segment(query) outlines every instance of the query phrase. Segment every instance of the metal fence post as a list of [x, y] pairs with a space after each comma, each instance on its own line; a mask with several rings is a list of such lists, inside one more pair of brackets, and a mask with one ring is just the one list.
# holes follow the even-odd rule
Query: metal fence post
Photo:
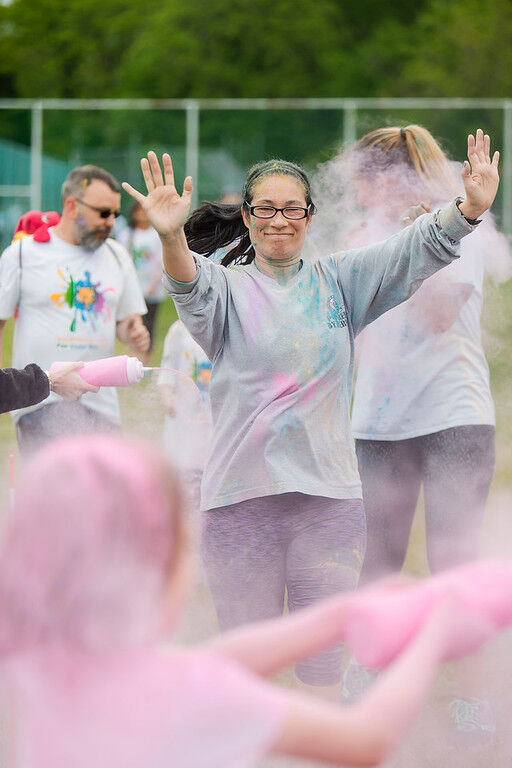
[[344, 108], [343, 133], [343, 143], [345, 147], [349, 146], [355, 143], [357, 139], [357, 107], [355, 101], [346, 101]]
[[42, 161], [43, 139], [43, 107], [41, 101], [37, 101], [32, 105], [31, 120], [31, 142], [30, 165], [31, 172], [30, 183], [30, 205], [32, 210], [41, 210], [42, 192]]
[[199, 103], [195, 100], [188, 100], [186, 107], [186, 175], [192, 177], [193, 185], [192, 210], [196, 209], [198, 198], [199, 172]]
[[504, 135], [503, 158], [503, 195], [502, 199], [503, 203], [503, 210], [502, 225], [504, 232], [508, 235], [512, 235], [512, 101], [509, 100], [504, 103]]

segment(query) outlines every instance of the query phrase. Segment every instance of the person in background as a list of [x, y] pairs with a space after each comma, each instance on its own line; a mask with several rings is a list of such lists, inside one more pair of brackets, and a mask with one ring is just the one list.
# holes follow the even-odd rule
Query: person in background
[[[474, 235], [461, 243], [461, 258], [423, 283], [415, 295], [372, 323], [360, 337], [352, 414], [352, 424], [362, 484], [368, 534], [366, 554], [361, 575], [362, 584], [402, 569], [420, 491], [423, 485], [427, 555], [432, 574], [478, 556], [478, 535], [494, 470], [494, 409], [489, 380], [489, 371], [481, 340], [480, 321], [485, 261], [493, 258], [497, 235], [489, 218], [480, 223]], [[375, 242], [411, 224], [413, 220], [462, 192], [453, 168], [433, 136], [421, 125], [379, 128], [361, 138], [353, 150], [353, 177], [364, 223], [359, 235], [365, 243]], [[488, 740], [492, 735], [490, 706], [482, 700], [467, 696], [458, 707], [453, 703], [459, 731], [464, 732], [467, 740]], [[344, 682], [347, 696], [358, 689], [357, 674], [349, 669]]]
[[222, 205], [230, 205], [241, 206], [243, 201], [239, 190], [235, 190], [226, 188], [222, 193], [219, 198], [218, 203]]
[[[339, 641], [346, 631], [350, 610], [360, 595], [336, 595], [296, 614], [232, 631], [188, 650], [168, 643], [180, 619], [190, 584], [187, 538], [175, 474], [159, 453], [115, 434], [66, 437], [45, 447], [24, 470], [11, 514], [5, 515], [0, 543], [0, 763], [15, 768], [159, 768], [170, 766], [182, 768], [253, 768], [265, 754], [288, 755], [334, 765], [377, 766], [396, 748], [423, 704], [438, 667], [462, 641], [466, 652], [476, 650], [489, 634], [470, 624], [460, 601], [441, 596], [414, 636], [361, 703], [349, 708], [323, 702], [302, 692], [287, 691], [264, 680], [292, 662]], [[376, 585], [368, 595], [373, 600], [398, 585]]]
[[209, 398], [209, 385], [211, 370], [211, 363], [202, 349], [194, 340], [182, 322], [178, 320], [171, 325], [165, 339], [158, 384], [165, 410], [164, 433], [163, 437], [165, 454], [169, 460], [180, 472], [184, 479], [184, 487], [189, 510], [197, 522], [200, 503], [200, 488], [202, 475], [211, 437], [211, 418]]
[[[489, 382], [489, 371], [481, 341], [480, 322], [485, 257], [489, 222], [481, 223], [472, 238], [461, 242], [461, 258], [426, 281], [414, 296], [371, 324], [360, 338], [358, 366], [351, 421], [362, 480], [368, 531], [367, 551], [361, 579], [366, 582], [402, 568], [421, 484], [424, 489], [428, 563], [434, 573], [476, 556], [479, 530], [494, 468], [494, 409]], [[355, 147], [355, 177], [365, 225], [362, 236], [372, 241], [410, 224], [416, 218], [457, 193], [458, 187], [452, 168], [432, 135], [423, 126], [411, 125], [405, 128], [389, 127], [378, 129], [364, 136]], [[369, 190], [385, 185], [385, 198]]]
[[128, 226], [120, 232], [118, 238], [131, 255], [147, 307], [147, 312], [143, 317], [143, 321], [150, 334], [150, 345], [147, 351], [141, 354], [141, 359], [145, 365], [149, 365], [154, 338], [154, 330], [158, 307], [160, 303], [166, 295], [162, 283], [162, 248], [160, 239], [157, 233], [151, 225], [145, 211], [136, 201], [131, 207]]
[[[29, 364], [22, 370], [10, 368], [0, 370], [0, 414], [16, 409], [27, 407], [41, 402], [49, 396], [50, 392], [54, 392], [64, 399], [71, 400], [77, 399], [87, 392], [97, 392], [98, 388], [88, 384], [76, 373], [83, 365], [81, 361], [64, 366], [61, 370], [47, 373], [34, 363]], [[46, 242], [50, 241], [49, 227], [54, 226], [60, 221], [60, 214], [54, 211], [44, 212], [33, 210], [27, 212], [19, 219], [13, 238], [13, 243], [33, 234], [35, 242]]]
[[[47, 371], [53, 362], [89, 361], [113, 355], [116, 337], [138, 355], [148, 349], [150, 335], [141, 320], [146, 308], [131, 259], [125, 249], [109, 237], [120, 206], [120, 187], [115, 178], [105, 170], [94, 166], [83, 166], [73, 170], [64, 182], [62, 190], [63, 213], [57, 224], [20, 239], [7, 248], [0, 260], [0, 334], [7, 319], [17, 312], [13, 343], [13, 367], [20, 368], [34, 362]], [[120, 419], [119, 406], [115, 389], [103, 387], [99, 392], [88, 391], [78, 402], [65, 402], [54, 392], [40, 404], [12, 412], [21, 451], [26, 453], [35, 450], [49, 440], [64, 433], [117, 429]]]

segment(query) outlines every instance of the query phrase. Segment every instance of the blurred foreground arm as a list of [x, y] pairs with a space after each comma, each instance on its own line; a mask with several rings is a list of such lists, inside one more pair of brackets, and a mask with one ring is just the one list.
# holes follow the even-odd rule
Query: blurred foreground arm
[[211, 649], [236, 661], [259, 676], [270, 676], [285, 667], [343, 641], [345, 616], [353, 597], [349, 594], [326, 599], [312, 606], [287, 616], [247, 625], [234, 629], [215, 638], [208, 644]]
[[359, 601], [361, 596], [371, 595], [377, 598], [391, 591], [404, 589], [411, 585], [411, 581], [401, 576], [394, 575], [377, 582], [361, 592], [338, 594], [289, 615], [240, 627], [224, 633], [210, 641], [209, 647], [243, 665], [257, 675], [269, 676], [283, 668], [308, 657], [324, 649], [338, 644], [344, 641], [347, 633], [347, 623], [350, 618], [352, 609]]
[[10, 368], [0, 370], [0, 412], [2, 413], [36, 404], [48, 397], [50, 390], [50, 383], [48, 377], [42, 369], [35, 364], [30, 364], [21, 370]]
[[317, 760], [334, 765], [379, 766], [396, 747], [418, 713], [427, 695], [439, 665], [445, 656], [446, 649], [453, 641], [453, 634], [460, 631], [461, 627], [454, 629], [451, 607], [445, 603], [440, 605], [405, 651], [382, 675], [362, 701], [351, 707], [341, 708], [301, 694], [285, 694], [289, 708], [284, 727], [274, 743], [273, 751], [306, 759]]

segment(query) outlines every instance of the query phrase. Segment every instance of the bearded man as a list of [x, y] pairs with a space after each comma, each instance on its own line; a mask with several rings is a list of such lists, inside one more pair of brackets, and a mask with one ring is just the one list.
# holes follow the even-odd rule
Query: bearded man
[[[141, 317], [147, 310], [130, 256], [120, 244], [110, 238], [114, 222], [120, 212], [120, 185], [112, 175], [102, 168], [86, 165], [72, 170], [62, 186], [62, 217], [56, 225], [15, 242], [5, 250], [0, 261], [0, 339], [6, 320], [17, 311], [13, 347], [13, 367], [20, 368], [34, 362], [47, 371], [54, 361], [88, 361], [113, 355], [116, 337], [138, 355], [149, 348], [149, 336]], [[39, 404], [12, 412], [20, 448], [24, 453], [31, 452], [55, 437], [75, 432], [109, 431], [117, 428], [120, 422], [119, 405], [115, 388], [101, 388], [98, 393], [88, 392], [75, 402], [67, 402], [54, 392]]]

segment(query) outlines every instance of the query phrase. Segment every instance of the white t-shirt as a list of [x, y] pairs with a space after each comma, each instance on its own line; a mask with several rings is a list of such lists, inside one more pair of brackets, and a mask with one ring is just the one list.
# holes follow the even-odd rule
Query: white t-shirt
[[161, 239], [153, 226], [146, 229], [132, 228], [128, 227], [121, 231], [118, 238], [131, 255], [133, 260], [136, 272], [146, 301], [150, 303], [156, 303], [162, 301], [166, 294], [161, 280], [163, 267]]
[[281, 693], [237, 664], [219, 655], [201, 650], [183, 652], [143, 651], [95, 658], [77, 657], [66, 660], [19, 656], [0, 675], [2, 690], [9, 689], [14, 706], [16, 727], [9, 729], [11, 759], [3, 763], [13, 768], [202, 768], [249, 768], [258, 764], [277, 737], [286, 713]]
[[[28, 237], [9, 246], [0, 258], [0, 319], [8, 319], [18, 307], [13, 344], [13, 367], [22, 368], [33, 361], [47, 371], [54, 361], [89, 361], [114, 355], [116, 323], [129, 315], [146, 313], [146, 307], [130, 256], [122, 246], [111, 239], [93, 252], [62, 241], [51, 231], [50, 242], [39, 243]], [[80, 402], [114, 422], [119, 423], [119, 407], [115, 388], [102, 387], [97, 394], [87, 393], [81, 397]], [[17, 421], [23, 414], [62, 399], [52, 392], [49, 397], [38, 405], [12, 412], [13, 419]], [[20, 241], [22, 249], [22, 265], [20, 270]]]
[[[359, 360], [352, 412], [352, 425], [354, 438], [372, 440], [403, 440], [462, 425], [495, 424], [494, 408], [489, 383], [489, 370], [481, 342], [480, 321], [482, 302], [484, 231], [477, 230], [461, 243], [461, 258], [428, 280], [411, 299], [387, 312], [367, 327], [360, 338]], [[424, 315], [431, 314], [435, 326], [435, 310], [429, 311], [428, 300], [436, 293], [448, 298], [463, 285], [470, 293], [449, 329], [435, 333]]]
[[164, 444], [166, 454], [174, 465], [183, 469], [203, 469], [207, 454], [211, 435], [211, 420], [209, 390], [209, 384], [212, 365], [205, 353], [189, 332], [181, 321], [176, 321], [169, 330], [165, 339], [161, 365], [183, 373], [188, 379], [173, 372], [164, 370], [160, 372], [158, 384], [172, 387], [176, 416], [166, 415], [164, 425]]

